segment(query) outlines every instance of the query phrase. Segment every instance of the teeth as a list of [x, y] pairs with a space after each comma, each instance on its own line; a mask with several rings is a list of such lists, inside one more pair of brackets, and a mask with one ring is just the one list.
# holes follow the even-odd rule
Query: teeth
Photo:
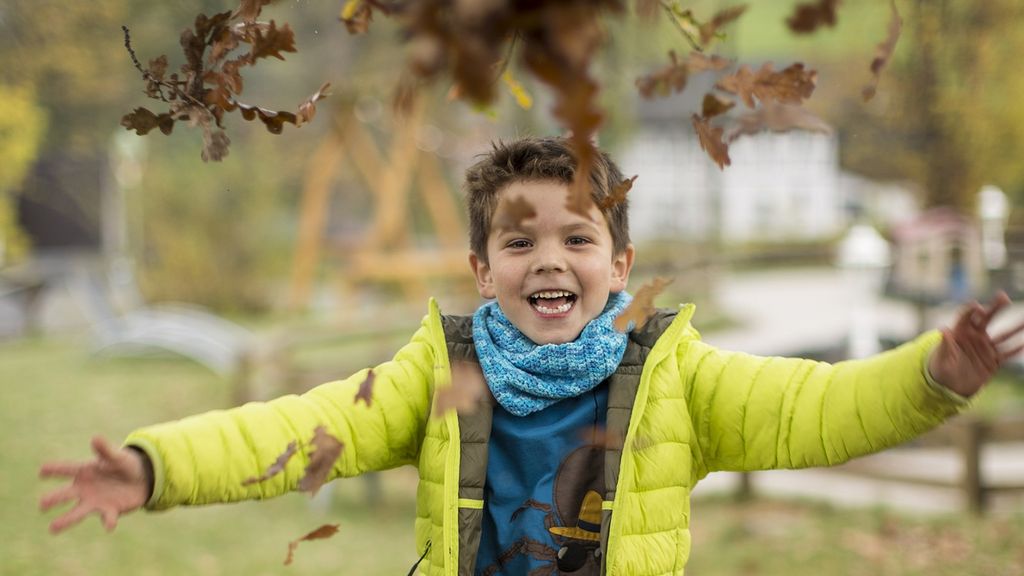
[[542, 305], [535, 305], [536, 309], [542, 313], [547, 314], [557, 314], [566, 312], [572, 308], [572, 303], [566, 303], [556, 308], [549, 308]]
[[533, 298], [541, 298], [550, 299], [562, 297], [569, 297], [573, 295], [571, 292], [557, 290], [555, 291], [544, 291], [536, 293], [531, 296]]

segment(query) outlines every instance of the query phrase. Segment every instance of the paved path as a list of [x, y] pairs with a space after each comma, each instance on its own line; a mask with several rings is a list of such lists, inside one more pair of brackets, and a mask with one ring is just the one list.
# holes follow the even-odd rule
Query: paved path
[[[862, 301], [857, 284], [835, 269], [800, 269], [789, 271], [771, 271], [728, 275], [722, 278], [716, 291], [717, 304], [739, 324], [731, 329], [703, 334], [704, 340], [722, 348], [766, 355], [786, 354], [798, 350], [819, 349], [843, 341], [855, 316], [854, 303]], [[762, 494], [823, 499], [838, 505], [865, 506], [882, 505], [922, 512], [948, 512], [965, 509], [961, 493], [956, 489], [927, 487], [892, 481], [872, 480], [831, 470], [761, 471], [753, 476], [754, 491]], [[931, 477], [951, 480], [961, 477], [960, 461], [953, 449], [898, 449], [867, 457], [866, 463], [901, 471], [916, 471]], [[1024, 484], [1024, 443], [985, 447], [982, 458], [983, 478], [997, 484]], [[916, 316], [912, 307], [901, 302], [884, 301], [879, 304], [875, 318], [881, 335], [907, 338], [916, 332]], [[739, 476], [729, 473], [714, 473], [700, 483], [695, 491], [695, 496], [736, 489]], [[990, 509], [1024, 511], [1024, 492], [991, 499]], [[932, 312], [930, 319], [934, 326], [947, 325], [955, 315], [956, 307]], [[1003, 325], [1024, 316], [1024, 307], [1016, 306], [1002, 321]], [[694, 324], [700, 329], [699, 309]]]

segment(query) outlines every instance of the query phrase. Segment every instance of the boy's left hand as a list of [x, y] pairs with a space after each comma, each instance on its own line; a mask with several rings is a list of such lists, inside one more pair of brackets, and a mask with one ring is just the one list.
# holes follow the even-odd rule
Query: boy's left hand
[[964, 397], [972, 396], [993, 377], [1001, 365], [1024, 350], [1024, 344], [1007, 348], [1009, 340], [1024, 330], [1023, 322], [995, 337], [988, 335], [989, 324], [995, 315], [1010, 304], [1010, 298], [1001, 290], [993, 299], [992, 303], [985, 308], [976, 302], [962, 311], [953, 327], [942, 329], [942, 341], [930, 358], [928, 369], [933, 378], [951, 390]]

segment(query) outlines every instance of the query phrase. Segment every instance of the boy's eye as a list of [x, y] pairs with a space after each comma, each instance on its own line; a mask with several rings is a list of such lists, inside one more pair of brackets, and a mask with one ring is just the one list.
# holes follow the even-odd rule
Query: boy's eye
[[530, 243], [526, 240], [515, 240], [508, 243], [506, 247], [513, 248], [525, 248], [529, 247]]
[[570, 237], [567, 241], [568, 244], [573, 245], [581, 245], [589, 243], [589, 241], [587, 238], [579, 237]]

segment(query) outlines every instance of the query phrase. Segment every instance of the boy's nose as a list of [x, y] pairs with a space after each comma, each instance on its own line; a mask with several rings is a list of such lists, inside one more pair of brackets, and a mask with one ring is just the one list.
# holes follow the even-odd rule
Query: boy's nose
[[536, 251], [536, 257], [533, 264], [533, 273], [556, 272], [565, 271], [567, 268], [564, 256], [561, 252], [555, 249], [545, 249]]

